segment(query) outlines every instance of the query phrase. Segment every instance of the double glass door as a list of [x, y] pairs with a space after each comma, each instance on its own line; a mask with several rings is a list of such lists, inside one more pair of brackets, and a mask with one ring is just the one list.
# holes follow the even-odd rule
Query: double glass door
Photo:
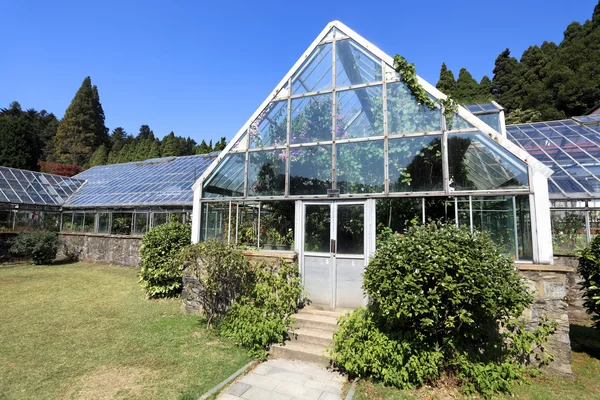
[[374, 250], [375, 232], [374, 200], [359, 201], [303, 202], [302, 207], [303, 221], [300, 251], [301, 268], [305, 289], [312, 304], [318, 307], [328, 309], [350, 309], [365, 304], [362, 287], [364, 269], [367, 264], [369, 254]]

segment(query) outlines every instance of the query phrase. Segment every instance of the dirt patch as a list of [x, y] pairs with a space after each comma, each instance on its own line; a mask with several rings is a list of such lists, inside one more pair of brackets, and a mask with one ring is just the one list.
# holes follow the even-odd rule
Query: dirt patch
[[153, 392], [152, 381], [156, 374], [151, 369], [130, 367], [107, 367], [103, 366], [98, 368], [83, 376], [79, 377], [75, 383], [71, 385], [67, 392], [63, 397], [64, 400], [101, 400], [131, 398], [141, 397], [142, 394], [147, 396]]

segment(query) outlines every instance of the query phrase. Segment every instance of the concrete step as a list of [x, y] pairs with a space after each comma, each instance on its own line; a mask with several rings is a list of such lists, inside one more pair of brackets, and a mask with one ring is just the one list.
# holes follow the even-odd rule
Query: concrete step
[[310, 313], [298, 313], [292, 316], [292, 317], [296, 319], [295, 327], [298, 329], [303, 328], [324, 330], [333, 332], [338, 327], [336, 318], [332, 316], [314, 314]]
[[271, 346], [270, 355], [274, 357], [303, 361], [327, 367], [330, 363], [330, 359], [324, 355], [325, 346], [321, 345], [292, 341], [288, 341], [283, 344], [276, 344]]
[[325, 331], [324, 330], [304, 328], [300, 328], [288, 333], [291, 342], [308, 343], [323, 346], [331, 346], [333, 337], [333, 332], [329, 330]]
[[306, 314], [319, 315], [332, 317], [336, 318], [336, 319], [345, 314], [346, 311], [337, 311], [323, 310], [316, 308], [311, 307], [313, 306], [306, 306], [298, 311], [299, 314]]

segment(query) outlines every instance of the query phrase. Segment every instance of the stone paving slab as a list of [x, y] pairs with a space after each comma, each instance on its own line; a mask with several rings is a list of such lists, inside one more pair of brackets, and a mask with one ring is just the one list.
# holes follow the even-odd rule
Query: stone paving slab
[[222, 392], [216, 400], [255, 400], [341, 400], [342, 396], [343, 385], [347, 382], [344, 376], [338, 373], [319, 366], [294, 360], [276, 359], [272, 359], [260, 364], [243, 377], [239, 379]]

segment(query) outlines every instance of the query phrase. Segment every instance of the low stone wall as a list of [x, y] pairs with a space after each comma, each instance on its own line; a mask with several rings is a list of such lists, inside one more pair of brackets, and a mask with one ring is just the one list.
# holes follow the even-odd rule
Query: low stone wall
[[[183, 284], [182, 297], [183, 303], [182, 308], [184, 313], [191, 315], [200, 315], [202, 308], [198, 300], [199, 286], [196, 276], [192, 274], [185, 273], [183, 277]], [[252, 261], [278, 262], [282, 259], [288, 262], [297, 262], [297, 256], [295, 252], [289, 251], [250, 251], [248, 250], [243, 253]]]
[[517, 265], [519, 272], [527, 281], [529, 287], [534, 296], [534, 302], [531, 308], [525, 311], [524, 315], [530, 327], [536, 327], [541, 316], [546, 316], [551, 320], [558, 322], [558, 327], [556, 332], [551, 338], [547, 346], [548, 351], [554, 355], [554, 360], [548, 367], [550, 372], [565, 374], [571, 374], [571, 351], [569, 333], [569, 318], [567, 297], [568, 275], [573, 273], [573, 268], [561, 266], [541, 265], [522, 265]]
[[582, 322], [586, 323], [590, 321], [591, 317], [586, 311], [583, 305], [584, 301], [582, 296], [581, 285], [582, 280], [581, 276], [577, 273], [578, 261], [577, 257], [564, 255], [554, 255], [554, 264], [557, 266], [571, 267], [574, 271], [567, 274], [567, 292], [566, 294], [569, 307], [568, 306], [569, 319], [571, 323], [575, 323]]
[[79, 233], [59, 233], [60, 237], [70, 249], [80, 251], [79, 259], [83, 260], [99, 262], [128, 266], [138, 266], [140, 261], [139, 249], [141, 245], [141, 237], [137, 236], [99, 234]]

